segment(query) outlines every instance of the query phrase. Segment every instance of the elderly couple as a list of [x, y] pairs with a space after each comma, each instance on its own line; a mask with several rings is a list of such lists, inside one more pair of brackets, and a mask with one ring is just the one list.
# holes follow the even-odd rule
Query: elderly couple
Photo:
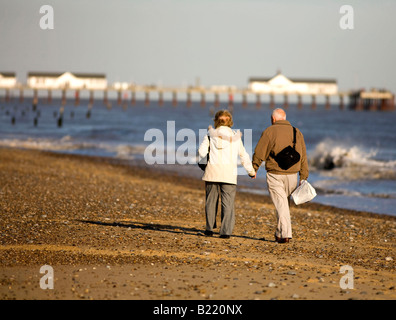
[[297, 128], [295, 149], [300, 155], [300, 160], [287, 170], [281, 169], [273, 156], [293, 143], [294, 131], [292, 125], [286, 119], [286, 112], [279, 108], [273, 111], [271, 117], [271, 124], [262, 134], [254, 151], [252, 163], [242, 143], [241, 134], [232, 130], [233, 122], [231, 113], [226, 110], [221, 110], [216, 113], [214, 120], [214, 128], [210, 127], [199, 148], [199, 155], [201, 159], [206, 158], [209, 153], [209, 159], [202, 180], [205, 180], [206, 196], [205, 210], [206, 216], [206, 236], [213, 236], [213, 230], [216, 226], [216, 218], [219, 199], [221, 197], [221, 219], [220, 238], [230, 238], [235, 224], [235, 211], [234, 202], [236, 193], [237, 175], [237, 159], [239, 154], [242, 164], [251, 178], [255, 179], [258, 170], [264, 160], [267, 173], [267, 184], [269, 193], [276, 209], [277, 223], [275, 234], [275, 241], [279, 243], [287, 243], [292, 237], [292, 232], [289, 205], [289, 196], [296, 189], [298, 180], [297, 174], [300, 174], [300, 181], [308, 179], [308, 168], [305, 143], [302, 134]]

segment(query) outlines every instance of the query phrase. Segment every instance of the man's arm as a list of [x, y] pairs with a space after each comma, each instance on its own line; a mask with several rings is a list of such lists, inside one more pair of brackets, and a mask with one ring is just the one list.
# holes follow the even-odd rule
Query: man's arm
[[268, 150], [269, 140], [267, 135], [264, 130], [256, 146], [255, 151], [252, 158], [253, 159], [252, 163], [255, 170], [257, 172], [260, 167], [262, 163], [268, 156]]
[[307, 180], [309, 175], [308, 163], [307, 158], [306, 151], [306, 147], [303, 135], [301, 134], [301, 138], [300, 138], [302, 146], [301, 164], [300, 173], [299, 171], [300, 177], [300, 181], [303, 180]]

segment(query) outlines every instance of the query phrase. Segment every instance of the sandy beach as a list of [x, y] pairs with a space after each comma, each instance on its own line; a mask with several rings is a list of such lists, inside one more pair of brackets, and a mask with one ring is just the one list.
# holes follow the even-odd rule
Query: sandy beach
[[[203, 235], [205, 225], [204, 204], [204, 182], [162, 170], [143, 167], [112, 159], [96, 158], [43, 152], [0, 148], [0, 265], [0, 299], [56, 299], [211, 300], [242, 300], [373, 299], [390, 300], [396, 298], [396, 217], [344, 210], [316, 204], [292, 205], [293, 240], [287, 244], [274, 243], [275, 218], [274, 207], [268, 197], [241, 192], [236, 193], [236, 225], [232, 239], [220, 239], [217, 232], [212, 238]], [[51, 266], [54, 272], [53, 289], [42, 289], [40, 268], [45, 265]], [[353, 286], [343, 289], [340, 285], [347, 273], [339, 273], [342, 266], [351, 266]]]

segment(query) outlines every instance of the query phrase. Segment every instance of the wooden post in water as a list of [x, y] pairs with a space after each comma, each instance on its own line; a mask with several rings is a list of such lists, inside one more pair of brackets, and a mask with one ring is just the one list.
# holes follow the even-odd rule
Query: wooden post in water
[[369, 110], [372, 111], [376, 111], [378, 106], [378, 100], [374, 98], [375, 99], [370, 99], [369, 104]]
[[316, 95], [313, 94], [312, 97], [312, 102], [311, 107], [312, 109], [316, 109], [317, 105], [316, 104]]
[[178, 92], [174, 91], [172, 93], [172, 103], [173, 107], [176, 107], [178, 103], [177, 100], [177, 93]]
[[37, 89], [34, 89], [33, 94], [33, 102], [34, 104], [38, 104], [38, 94]]
[[260, 94], [257, 93], [256, 96], [256, 108], [260, 108], [261, 107]]
[[59, 118], [57, 120], [58, 127], [62, 127], [63, 123], [63, 119], [64, 107], [62, 106], [59, 111]]
[[80, 104], [80, 93], [79, 95], [80, 91], [78, 90], [76, 90], [75, 93], [75, 101], [74, 105], [77, 106]]
[[203, 90], [201, 93], [201, 101], [200, 103], [201, 107], [205, 107], [206, 103], [205, 98], [205, 93]]
[[274, 109], [275, 105], [274, 99], [274, 95], [272, 92], [270, 95], [270, 102], [269, 107], [272, 109]]
[[147, 89], [145, 92], [145, 106], [149, 106], [150, 102], [149, 96], [149, 92]]
[[132, 90], [131, 93], [131, 104], [134, 105], [136, 104], [136, 94], [135, 90]]
[[121, 90], [118, 90], [117, 93], [117, 104], [120, 105], [121, 105], [122, 101], [121, 94]]
[[127, 110], [128, 104], [127, 102], [128, 98], [128, 94], [126, 91], [123, 95], [122, 102], [122, 107], [124, 111]]
[[50, 89], [48, 89], [47, 103], [50, 104], [52, 103], [52, 90]]
[[325, 98], [327, 99], [326, 100], [325, 107], [326, 109], [330, 109], [331, 108], [330, 101], [330, 96], [328, 95], [327, 94]]
[[23, 103], [24, 99], [24, 92], [22, 88], [20, 90], [19, 98], [19, 102], [22, 103]]
[[386, 98], [380, 99], [380, 110], [383, 111], [394, 111], [395, 109], [395, 97], [392, 93], [392, 95], [390, 98]]
[[297, 105], [298, 109], [302, 109], [303, 106], [302, 101], [302, 95], [300, 94], [297, 95], [298, 101]]
[[284, 109], [287, 109], [289, 106], [288, 99], [288, 95], [286, 92], [284, 95]]
[[214, 105], [215, 107], [219, 107], [220, 104], [219, 99], [219, 93], [217, 92], [215, 92], [215, 98]]
[[340, 101], [339, 105], [339, 109], [342, 110], [344, 109], [344, 97], [343, 95], [339, 95]]
[[392, 98], [388, 100], [388, 104], [389, 110], [394, 111], [395, 109], [395, 95], [392, 95]]
[[103, 97], [103, 104], [107, 106], [108, 104], [108, 91], [106, 88], [103, 93], [104, 94]]
[[90, 104], [88, 106], [87, 115], [86, 113], [86, 117], [88, 120], [91, 116], [91, 111], [93, 106], [94, 105]]
[[6, 89], [4, 90], [6, 90], [5, 95], [5, 101], [6, 103], [10, 102], [10, 92], [8, 88]]
[[245, 108], [246, 108], [248, 104], [247, 103], [247, 94], [244, 92], [242, 95], [242, 107]]
[[187, 93], [187, 99], [186, 103], [187, 107], [191, 107], [192, 102], [191, 99], [191, 93], [189, 90]]
[[94, 101], [94, 91], [92, 90], [90, 90], [90, 93], [89, 104], [93, 105]]
[[233, 94], [231, 93], [229, 93], [228, 98], [228, 107], [231, 108], [233, 107]]
[[38, 100], [35, 96], [33, 99], [32, 106], [32, 111], [36, 111], [37, 109]]
[[163, 100], [163, 92], [161, 89], [158, 94], [159, 96], [158, 100], [159, 106], [163, 106], [164, 101]]
[[388, 102], [386, 99], [381, 99], [380, 109], [383, 111], [383, 110], [387, 110], [387, 106]]
[[360, 111], [364, 109], [364, 105], [363, 100], [361, 97], [361, 92], [357, 95], [356, 104], [355, 110]]
[[63, 107], [66, 103], [66, 89], [63, 89], [62, 92], [62, 99], [61, 104]]

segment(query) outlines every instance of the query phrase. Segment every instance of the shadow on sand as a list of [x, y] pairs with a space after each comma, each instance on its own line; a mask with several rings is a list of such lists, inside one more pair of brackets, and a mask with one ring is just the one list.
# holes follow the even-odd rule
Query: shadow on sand
[[[156, 231], [173, 233], [178, 234], [183, 234], [199, 236], [206, 237], [201, 229], [177, 226], [162, 224], [147, 223], [137, 222], [108, 222], [88, 220], [76, 220], [83, 223], [99, 225], [109, 227], [117, 227], [135, 229], [149, 230]], [[261, 241], [272, 242], [276, 241], [269, 240], [262, 238], [258, 238], [250, 237], [242, 235], [232, 235], [231, 239], [232, 238], [240, 238]], [[217, 238], [215, 237], [207, 237], [210, 238]]]

